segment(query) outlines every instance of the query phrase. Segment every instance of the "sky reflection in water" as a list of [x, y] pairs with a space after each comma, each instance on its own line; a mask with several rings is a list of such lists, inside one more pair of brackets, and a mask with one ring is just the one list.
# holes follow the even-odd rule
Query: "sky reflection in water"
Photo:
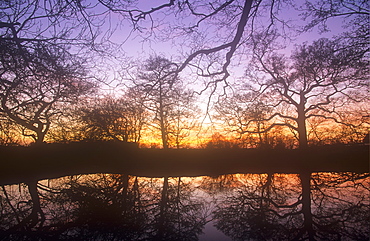
[[370, 226], [369, 199], [370, 179], [368, 174], [342, 173], [314, 173], [310, 174], [244, 174], [224, 175], [217, 177], [146, 178], [125, 175], [107, 174], [82, 175], [38, 182], [37, 189], [41, 207], [37, 210], [37, 200], [31, 195], [33, 190], [24, 184], [1, 187], [1, 209], [0, 240], [170, 240], [346, 240], [368, 240]]

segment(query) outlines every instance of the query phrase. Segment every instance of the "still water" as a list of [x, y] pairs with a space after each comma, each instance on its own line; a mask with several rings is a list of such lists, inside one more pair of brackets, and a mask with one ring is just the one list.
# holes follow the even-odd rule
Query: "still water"
[[281, 174], [244, 174], [224, 175], [216, 177], [176, 177], [150, 178], [113, 174], [100, 174], [71, 176], [25, 184], [2, 186], [0, 193], [0, 240], [205, 240], [209, 241], [238, 240], [368, 240], [370, 236], [370, 174], [343, 173]]

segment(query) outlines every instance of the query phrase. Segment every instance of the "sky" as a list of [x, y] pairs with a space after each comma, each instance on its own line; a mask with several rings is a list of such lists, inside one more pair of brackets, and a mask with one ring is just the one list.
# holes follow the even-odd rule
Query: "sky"
[[[104, 71], [105, 76], [105, 80], [109, 85], [102, 85], [102, 92], [119, 96], [122, 89], [131, 84], [130, 78], [136, 73], [134, 66], [142, 62], [151, 55], [161, 55], [175, 61], [183, 60], [188, 54], [194, 51], [188, 47], [186, 41], [189, 41], [189, 37], [179, 36], [176, 38], [163, 39], [158, 32], [163, 31], [165, 26], [169, 23], [174, 24], [179, 16], [169, 15], [167, 17], [166, 12], [160, 12], [152, 15], [154, 24], [153, 26], [149, 18], [139, 24], [143, 27], [140, 31], [132, 31], [132, 24], [126, 19], [124, 19], [118, 14], [113, 13], [109, 15], [110, 18], [105, 27], [111, 27], [116, 28], [109, 40], [122, 47], [122, 58], [118, 62], [113, 59], [107, 60], [109, 69]], [[337, 18], [328, 21], [328, 26], [331, 31], [320, 33], [317, 27], [308, 32], [304, 33], [297, 37], [292, 41], [286, 41], [284, 48], [279, 52], [289, 56], [296, 46], [305, 42], [311, 43], [321, 37], [331, 38], [333, 36], [343, 32], [341, 19]], [[233, 87], [245, 82], [244, 72], [248, 63], [245, 57], [235, 56], [229, 68], [231, 75], [227, 80], [231, 87], [226, 89], [231, 94]], [[208, 108], [212, 108], [212, 104], [217, 100], [219, 95], [224, 93], [223, 84], [221, 83], [215, 95], [211, 97], [212, 101], [210, 106], [208, 106], [211, 90], [205, 91], [199, 98], [198, 105], [204, 113], [201, 118], [204, 124], [210, 124], [212, 120], [209, 115], [204, 114]], [[198, 92], [202, 90], [209, 79], [197, 77], [191, 74], [190, 69], [185, 69], [181, 74], [183, 80], [189, 83], [187, 87], [191, 88]], [[220, 43], [214, 42], [207, 43], [204, 39], [212, 40], [212, 36], [223, 35], [228, 35], [227, 31], [227, 27], [223, 26], [219, 31], [213, 27], [207, 29], [208, 24], [201, 24], [200, 28], [204, 29], [205, 33], [204, 38], [199, 40], [199, 44], [210, 47], [216, 46]], [[304, 25], [305, 23], [299, 19], [301, 18], [300, 13], [291, 8], [287, 9], [282, 9], [280, 16], [285, 20], [289, 20], [294, 25]], [[168, 1], [150, 1], [150, 5], [145, 1], [141, 1], [137, 7], [146, 10]], [[153, 35], [148, 38], [146, 30], [152, 27], [155, 29]], [[187, 24], [193, 21], [191, 18], [186, 18], [181, 22]], [[127, 71], [133, 75], [127, 76]], [[230, 31], [235, 27], [231, 26]], [[102, 73], [101, 70], [98, 75]]]
[[[171, 12], [167, 9], [153, 13], [150, 17], [140, 21], [137, 29], [133, 32], [133, 26], [131, 21], [117, 12], [107, 12], [105, 7], [99, 4], [97, 0], [86, 0], [81, 2], [91, 7], [85, 14], [91, 16], [100, 14], [99, 19], [92, 24], [93, 32], [96, 31], [96, 26], [100, 26], [99, 34], [96, 41], [106, 43], [110, 42], [116, 45], [107, 51], [105, 56], [96, 55], [90, 64], [101, 64], [101, 68], [96, 68], [95, 74], [99, 77], [106, 73], [106, 82], [110, 83], [115, 79], [122, 78], [123, 73], [122, 69], [126, 69], [136, 64], [136, 61], [143, 61], [151, 55], [157, 54], [162, 55], [176, 62], [180, 62], [191, 53], [202, 47], [208, 48], [217, 46], [228, 37], [228, 41], [234, 37], [233, 32], [236, 28], [235, 22], [241, 17], [239, 15], [232, 19], [234, 13], [226, 14], [221, 19], [217, 13], [211, 21], [204, 21], [199, 24], [199, 32], [195, 32], [184, 34], [182, 27], [172, 28], [168, 28], [177, 24], [184, 26], [195, 23], [195, 18], [189, 12]], [[285, 41], [286, 49], [282, 52], [289, 55], [295, 44], [300, 44], [307, 41], [310, 42], [320, 37], [330, 37], [334, 34], [342, 32], [340, 17], [329, 21], [329, 28], [331, 31], [320, 35], [317, 28], [298, 37], [293, 42]], [[233, 65], [230, 69], [231, 75], [229, 78], [230, 82], [238, 81], [243, 74], [245, 68], [243, 65], [249, 64], [245, 61], [245, 56], [241, 58], [235, 55], [233, 58]], [[303, 25], [304, 24], [301, 20], [297, 21], [301, 17], [298, 12], [291, 8], [287, 9], [286, 5], [281, 5], [283, 6], [278, 17], [288, 20], [293, 24]], [[149, 1], [138, 1], [135, 3], [137, 9], [146, 11], [160, 5], [168, 2], [168, 0], [153, 0]], [[203, 84], [201, 80], [189, 80], [193, 85], [198, 84], [197, 89], [201, 89]], [[79, 31], [79, 26], [73, 26], [75, 37]], [[263, 24], [269, 20], [265, 17], [261, 17], [259, 21]], [[46, 31], [41, 31], [44, 35], [54, 30], [51, 28]], [[297, 5], [301, 4], [304, 0], [292, 1]], [[183, 76], [189, 77], [190, 73], [185, 70]], [[30, 11], [22, 17], [19, 13], [20, 21], [32, 11]], [[46, 27], [48, 23], [43, 21], [41, 29]], [[267, 16], [266, 9], [260, 13]], [[212, 1], [206, 1], [206, 8]], [[76, 23], [68, 22], [67, 27]], [[17, 21], [17, 16], [9, 16]], [[56, 25], [56, 29], [65, 27]], [[246, 26], [250, 26], [251, 22], [250, 19]], [[239, 0], [239, 4], [243, 5], [243, 1]], [[38, 34], [35, 28], [33, 34]], [[195, 9], [195, 11], [202, 11], [202, 9]], [[80, 20], [83, 20], [83, 16], [79, 16]], [[262, 3], [267, 3], [270, 1], [262, 1]], [[119, 2], [124, 5], [127, 2]], [[113, 85], [104, 89], [110, 89]], [[148, 31], [152, 28], [155, 31]], [[230, 25], [226, 22], [230, 20]], [[83, 34], [88, 34], [88, 30]], [[249, 28], [244, 31], [248, 32]]]
[[[110, 40], [115, 43], [121, 45], [122, 49], [126, 56], [132, 60], [136, 60], [143, 61], [151, 55], [157, 54], [162, 55], [170, 59], [178, 60], [184, 58], [184, 53], [190, 53], [194, 50], [187, 48], [186, 44], [189, 39], [181, 37], [175, 38], [170, 38], [165, 41], [153, 38], [158, 36], [153, 35], [147, 39], [142, 38], [147, 36], [146, 30], [141, 31], [132, 31], [132, 27], [128, 21], [123, 19], [117, 14], [111, 14], [110, 26], [118, 25]], [[338, 17], [338, 19], [329, 20], [328, 24], [330, 31], [323, 33], [319, 33], [317, 28], [301, 35], [291, 42], [286, 42], [286, 49], [282, 51], [287, 55], [290, 54], [296, 44], [301, 44], [305, 42], [311, 42], [321, 37], [330, 37], [343, 31], [341, 27], [341, 21]], [[244, 67], [241, 65], [235, 65], [230, 71], [234, 73], [229, 78], [231, 82], [236, 81], [244, 74]], [[164, 21], [164, 23], [177, 21], [176, 16], [166, 16], [162, 13], [157, 14], [153, 14], [153, 19], [155, 20], [155, 24], [160, 21]], [[287, 19], [296, 21], [299, 13], [291, 9], [282, 11], [282, 16]], [[211, 34], [211, 36], [219, 34], [225, 35], [230, 34], [221, 32], [213, 31], [210, 27], [209, 29], [205, 28], [205, 38], [209, 38], [207, 35]], [[144, 9], [149, 9], [158, 3], [162, 3], [167, 1], [151, 1], [152, 5], [142, 4], [138, 7], [144, 7]], [[139, 23], [144, 27], [151, 27], [150, 22], [146, 21]], [[162, 26], [158, 26], [154, 25], [155, 29], [155, 34], [162, 30]], [[217, 46], [217, 43], [202, 43], [206, 46], [212, 47]], [[201, 28], [207, 27], [207, 25], [200, 25]], [[294, 23], [297, 24], [302, 24], [302, 21]], [[189, 76], [186, 72], [184, 75]], [[190, 21], [191, 20], [185, 20], [185, 22]], [[235, 61], [238, 57], [234, 57]], [[220, 30], [224, 31], [224, 28]]]

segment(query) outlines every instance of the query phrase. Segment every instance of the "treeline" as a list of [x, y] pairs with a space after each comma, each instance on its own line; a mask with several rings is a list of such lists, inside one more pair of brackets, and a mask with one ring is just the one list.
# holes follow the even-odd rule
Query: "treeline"
[[[177, 75], [175, 69], [176, 64], [161, 56], [154, 56], [145, 61], [137, 70], [137, 74], [119, 96], [100, 95], [93, 83], [76, 77], [72, 79], [68, 76], [52, 78], [42, 73], [35, 81], [34, 76], [20, 82], [16, 85], [4, 82], [5, 93], [2, 97], [2, 108], [0, 126], [0, 145], [17, 145], [48, 142], [65, 143], [83, 141], [106, 141], [110, 140], [139, 143], [142, 147], [169, 148], [286, 148], [290, 149], [312, 145], [320, 145], [344, 143], [361, 143], [367, 138], [370, 124], [367, 105], [366, 82], [367, 68], [364, 64], [363, 53], [357, 53], [348, 49], [336, 50], [336, 42], [325, 39], [321, 39], [308, 46], [300, 46], [288, 60], [272, 56], [256, 64], [265, 67], [270, 78], [261, 84], [259, 79], [249, 78], [247, 84], [256, 81], [255, 86], [244, 84], [235, 94], [219, 99], [213, 107], [204, 112], [197, 106], [199, 96], [191, 89], [186, 86], [186, 82]], [[202, 126], [202, 120], [208, 114], [215, 121], [207, 127]], [[348, 62], [346, 67], [342, 62], [351, 57], [358, 59], [358, 63]], [[267, 64], [271, 61], [280, 61], [280, 70], [273, 66], [278, 63], [271, 63], [270, 70]], [[325, 58], [329, 62], [338, 63], [338, 66], [314, 60]], [[35, 72], [44, 67], [35, 65]], [[346, 75], [340, 72], [344, 67]], [[56, 74], [51, 69], [49, 75]], [[320, 56], [324, 51], [327, 56]], [[208, 132], [201, 134], [208, 127]]]
[[[156, 140], [161, 140], [161, 145], [164, 149], [171, 147], [180, 148], [187, 137], [199, 127], [199, 116], [202, 115], [196, 105], [194, 92], [187, 88], [173, 70], [173, 63], [162, 57], [156, 56], [148, 59], [138, 70], [136, 78], [132, 80], [132, 84], [118, 97], [110, 95], [99, 95], [93, 84], [83, 87], [84, 89], [77, 93], [71, 92], [70, 87], [75, 88], [78, 83], [73, 82], [68, 86], [64, 82], [48, 83], [49, 79], [45, 79], [45, 86], [40, 86], [39, 92], [25, 85], [31, 85], [33, 80], [24, 81], [16, 88], [8, 87], [9, 95], [3, 98], [3, 110], [1, 117], [1, 135], [0, 140], [2, 145], [27, 144], [31, 143], [56, 142], [66, 143], [80, 141], [102, 141], [112, 140], [125, 142], [146, 143], [149, 137], [157, 146]], [[58, 88], [58, 93], [51, 92]], [[27, 90], [28, 96], [23, 95]], [[63, 97], [60, 93], [67, 93]]]
[[[290, 58], [274, 55], [256, 61], [255, 68], [263, 66], [263, 71], [267, 76], [245, 77], [248, 81], [231, 94], [219, 99], [212, 108], [203, 113], [197, 105], [199, 97], [175, 71], [176, 64], [161, 56], [153, 56], [144, 62], [139, 68], [127, 87], [118, 95], [100, 95], [93, 82], [84, 81], [73, 72], [74, 78], [62, 72], [63, 76], [49, 77], [49, 75], [56, 75], [67, 62], [46, 62], [41, 64], [37, 56], [33, 56], [34, 68], [31, 73], [15, 73], [13, 69], [6, 70], [17, 77], [13, 82], [3, 82], [2, 108], [0, 126], [0, 145], [13, 145], [48, 142], [65, 143], [83, 141], [103, 141], [112, 140], [124, 142], [134, 142], [146, 147], [175, 148], [203, 147], [210, 148], [286, 148], [290, 149], [312, 145], [320, 145], [344, 143], [362, 143], [370, 130], [367, 102], [367, 68], [364, 53], [346, 48], [337, 41], [321, 39], [308, 46], [304, 45], [299, 47]], [[211, 131], [200, 134], [207, 128], [201, 124], [207, 114], [215, 121], [208, 127]], [[54, 69], [43, 69], [49, 63]], [[16, 74], [20, 74], [21, 81], [13, 83], [18, 78]], [[8, 57], [7, 64], [17, 56]], [[17, 63], [23, 63], [21, 54]], [[29, 79], [23, 79], [25, 74], [29, 75]], [[66, 67], [67, 74], [72, 69]], [[349, 57], [356, 60], [348, 62]], [[37, 71], [44, 71], [36, 76]]]

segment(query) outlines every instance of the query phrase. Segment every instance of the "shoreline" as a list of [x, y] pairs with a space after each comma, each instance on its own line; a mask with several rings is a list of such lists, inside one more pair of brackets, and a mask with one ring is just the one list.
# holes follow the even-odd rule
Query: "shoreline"
[[145, 177], [182, 176], [213, 176], [237, 173], [290, 173], [313, 172], [352, 172], [365, 173], [369, 172], [369, 145], [340, 145], [313, 147], [304, 150], [266, 149], [142, 149], [130, 144], [120, 143], [99, 143], [49, 144], [39, 146], [23, 147], [0, 147], [0, 184], [4, 185], [21, 183], [33, 180], [51, 179], [66, 176], [82, 174], [107, 173], [119, 173]]

